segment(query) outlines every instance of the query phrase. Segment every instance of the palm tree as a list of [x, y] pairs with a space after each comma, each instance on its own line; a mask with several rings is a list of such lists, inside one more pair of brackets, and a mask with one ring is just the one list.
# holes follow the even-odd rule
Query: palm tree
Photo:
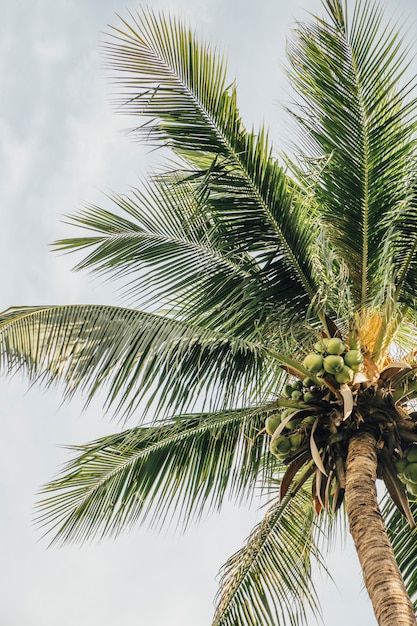
[[[77, 267], [124, 280], [131, 308], [93, 305], [11, 308], [0, 317], [0, 344], [3, 369], [11, 372], [21, 369], [35, 382], [60, 384], [67, 399], [81, 391], [88, 402], [99, 392], [105, 392], [105, 407], [139, 425], [74, 449], [76, 454], [59, 477], [45, 487], [37, 519], [55, 532], [54, 542], [81, 541], [94, 536], [115, 535], [139, 521], [159, 525], [174, 517], [186, 525], [209, 510], [220, 509], [225, 497], [249, 501], [259, 485], [272, 500], [264, 518], [241, 549], [225, 564], [213, 626], [305, 624], [307, 605], [318, 611], [311, 570], [312, 558], [322, 560], [318, 544], [347, 518], [379, 625], [416, 625], [412, 601], [417, 591], [415, 531], [417, 480], [417, 417], [412, 404], [417, 395], [417, 311], [414, 294], [417, 280], [416, 102], [406, 78], [409, 56], [396, 31], [384, 26], [378, 6], [359, 1], [350, 19], [340, 0], [322, 0], [326, 16], [296, 27], [288, 49], [288, 73], [297, 96], [289, 111], [298, 126], [299, 147], [277, 161], [265, 128], [248, 133], [237, 109], [235, 84], [227, 79], [224, 59], [174, 18], [142, 11], [112, 30], [104, 51], [119, 84], [118, 107], [145, 120], [131, 132], [169, 150], [164, 167], [127, 195], [110, 195], [110, 208], [88, 205], [69, 219], [84, 230], [83, 235], [58, 242], [59, 250], [85, 252]], [[378, 503], [375, 479], [383, 479], [388, 494]]]

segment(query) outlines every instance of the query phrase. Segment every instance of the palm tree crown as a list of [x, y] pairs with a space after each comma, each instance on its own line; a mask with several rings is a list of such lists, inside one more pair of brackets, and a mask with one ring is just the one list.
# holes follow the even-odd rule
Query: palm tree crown
[[[299, 143], [290, 156], [276, 160], [266, 128], [247, 132], [237, 108], [236, 85], [228, 81], [224, 59], [177, 19], [143, 10], [112, 30], [103, 51], [119, 86], [117, 102], [124, 112], [145, 119], [133, 132], [153, 145], [171, 149], [164, 168], [128, 194], [109, 196], [110, 209], [87, 205], [69, 219], [83, 234], [57, 242], [57, 249], [85, 253], [77, 267], [122, 280], [133, 308], [91, 305], [12, 308], [0, 315], [0, 353], [6, 372], [22, 368], [35, 381], [61, 384], [66, 398], [81, 390], [88, 402], [101, 390], [106, 393], [106, 408], [138, 422], [135, 427], [76, 448], [76, 455], [58, 478], [46, 486], [37, 519], [55, 530], [55, 541], [82, 541], [94, 535], [114, 535], [140, 521], [160, 525], [175, 514], [186, 525], [207, 510], [219, 509], [226, 496], [249, 501], [257, 485], [273, 491], [275, 497], [265, 517], [240, 550], [224, 566], [214, 625], [306, 623], [306, 606], [319, 607], [311, 579], [311, 557], [322, 560], [316, 544], [320, 533], [346, 512], [379, 624], [394, 624], [380, 595], [390, 595], [368, 571], [370, 540], [358, 511], [368, 510], [382, 522], [373, 541], [393, 562], [382, 576], [396, 578], [397, 594], [402, 584], [395, 557], [410, 597], [416, 598], [414, 527], [417, 489], [417, 415], [412, 410], [417, 388], [415, 289], [417, 285], [416, 100], [407, 79], [408, 53], [397, 32], [384, 25], [379, 7], [366, 1], [357, 3], [350, 18], [340, 0], [323, 0], [325, 16], [297, 26], [288, 47], [288, 75], [297, 95], [289, 112], [298, 127]], [[388, 494], [380, 514], [374, 491], [376, 477], [384, 479]], [[416, 623], [409, 602], [403, 623], [394, 612], [396, 624]]]

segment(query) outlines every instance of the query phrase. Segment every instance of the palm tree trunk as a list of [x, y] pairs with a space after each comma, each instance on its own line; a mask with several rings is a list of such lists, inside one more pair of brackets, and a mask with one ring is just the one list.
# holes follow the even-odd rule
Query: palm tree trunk
[[346, 470], [346, 495], [347, 513], [351, 532], [362, 569], [364, 580], [379, 626], [415, 626], [417, 621], [392, 549], [378, 505], [376, 490], [377, 444], [375, 437], [369, 432], [359, 431], [350, 440]]

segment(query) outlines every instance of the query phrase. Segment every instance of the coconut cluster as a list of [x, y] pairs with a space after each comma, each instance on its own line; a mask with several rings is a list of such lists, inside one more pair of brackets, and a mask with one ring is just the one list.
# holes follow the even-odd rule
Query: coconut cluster
[[[296, 452], [306, 440], [316, 417], [310, 414], [309, 408], [286, 408], [267, 417], [265, 424], [265, 430], [272, 438], [270, 445], [270, 451], [281, 460], [286, 459], [292, 453]], [[312, 379], [307, 378], [302, 381], [298, 380], [291, 384], [287, 384], [284, 389], [284, 396], [303, 405], [309, 404], [318, 399], [318, 394], [319, 390]]]
[[347, 349], [345, 343], [337, 337], [331, 338], [321, 338], [314, 346], [314, 352], [309, 353], [304, 360], [304, 365], [307, 370], [316, 376], [321, 376], [327, 373], [333, 376], [338, 384], [346, 384], [353, 380], [354, 373], [360, 370], [363, 360], [361, 352], [355, 349]]
[[[377, 475], [384, 480], [389, 494], [397, 507], [414, 528], [415, 522], [406, 496], [417, 499], [417, 412], [410, 411], [410, 402], [417, 400], [417, 362], [389, 361], [381, 370], [367, 353], [364, 371], [361, 372], [364, 360], [360, 350], [341, 339], [339, 330], [334, 337], [321, 336], [310, 353], [305, 356], [303, 364], [295, 362], [284, 367], [291, 378], [285, 386], [265, 422], [265, 431], [271, 437], [269, 442], [270, 452], [280, 460], [280, 470], [288, 466], [283, 473], [280, 488], [281, 500], [292, 489], [296, 490], [311, 478], [312, 501], [317, 514], [324, 509], [334, 514], [343, 503], [346, 485], [346, 464], [351, 440], [361, 429], [372, 433], [378, 443], [377, 456]], [[308, 371], [308, 378], [302, 378]]]
[[408, 492], [417, 497], [417, 444], [412, 444], [407, 451], [406, 456], [396, 461], [395, 464], [398, 476], [405, 486]]
[[312, 376], [285, 385], [282, 396], [300, 405], [278, 411], [266, 419], [265, 430], [272, 438], [270, 444], [270, 451], [281, 460], [285, 460], [294, 455], [305, 443], [308, 448], [308, 441], [313, 424], [322, 411], [323, 400], [328, 394], [329, 390], [321, 378], [331, 374], [338, 384], [345, 384], [351, 382], [355, 372], [359, 371], [362, 365], [363, 359], [361, 351], [353, 349], [347, 349], [345, 344], [340, 338], [322, 338], [314, 344], [314, 352], [309, 353], [304, 360], [304, 367], [310, 372]]

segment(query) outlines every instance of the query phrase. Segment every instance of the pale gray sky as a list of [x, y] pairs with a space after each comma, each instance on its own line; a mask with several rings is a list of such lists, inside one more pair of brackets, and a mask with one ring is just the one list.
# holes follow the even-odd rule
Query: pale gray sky
[[[0, 311], [13, 305], [82, 302], [116, 302], [115, 293], [84, 275], [69, 274], [71, 259], [55, 256], [47, 248], [54, 239], [69, 233], [59, 220], [85, 201], [101, 201], [101, 191], [108, 188], [120, 192], [137, 183], [149, 160], [146, 148], [133, 144], [122, 136], [128, 120], [113, 116], [108, 103], [109, 90], [97, 48], [107, 23], [117, 24], [116, 12], [124, 16], [136, 5], [122, 0], [19, 0], [3, 3], [0, 27], [0, 66], [2, 95], [0, 101], [0, 196], [2, 200], [2, 227], [0, 231], [0, 265], [2, 269]], [[240, 547], [259, 516], [255, 505], [250, 512], [230, 506], [183, 537], [170, 532], [158, 535], [141, 528], [112, 541], [49, 550], [32, 523], [36, 492], [68, 457], [59, 444], [81, 443], [118, 429], [96, 407], [81, 416], [81, 402], [61, 407], [58, 392], [27, 391], [24, 381], [1, 382], [2, 450], [0, 457], [0, 557], [0, 624], [10, 626], [209, 626], [212, 616], [217, 572], [228, 556]], [[231, 76], [237, 76], [242, 114], [247, 124], [267, 121], [278, 150], [286, 133], [286, 123], [278, 103], [286, 101], [286, 82], [280, 69], [290, 25], [307, 11], [317, 11], [320, 1], [256, 0], [150, 0], [149, 7], [168, 8], [189, 18], [197, 29], [229, 53]], [[337, 553], [331, 560], [339, 593], [332, 584], [322, 586], [325, 626], [370, 626], [376, 622], [364, 593], [352, 546], [348, 543], [343, 558]], [[417, 16], [413, 0], [386, 0], [387, 14]], [[417, 33], [415, 22], [410, 33]]]

